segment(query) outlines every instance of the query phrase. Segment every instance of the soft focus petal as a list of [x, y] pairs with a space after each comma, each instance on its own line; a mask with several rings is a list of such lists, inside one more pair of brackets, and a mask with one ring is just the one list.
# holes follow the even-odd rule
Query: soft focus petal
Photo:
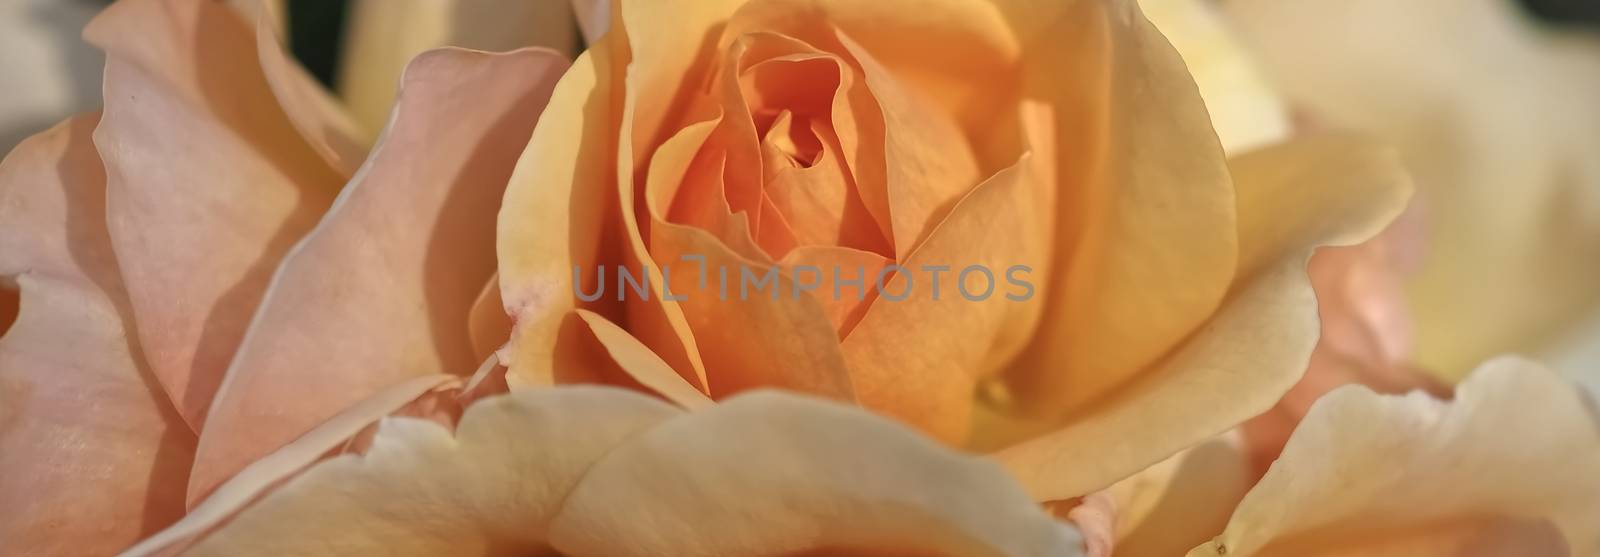
[[1212, 3], [1206, 0], [1140, 0], [1139, 4], [1147, 16], [1179, 52], [1198, 87], [1223, 148], [1230, 154], [1241, 153], [1286, 139], [1291, 131], [1289, 108], [1267, 81]]
[[1418, 362], [1425, 368], [1458, 375], [1494, 353], [1534, 351], [1600, 303], [1600, 166], [1600, 67], [1600, 39], [1558, 34], [1533, 26], [1509, 0], [1340, 0], [1322, 1], [1232, 0], [1222, 4], [1238, 29], [1290, 100], [1330, 124], [1378, 133], [1398, 147], [1415, 175], [1428, 212], [1428, 253], [1409, 290], [1418, 323]]
[[347, 406], [387, 386], [415, 376], [440, 373], [469, 374], [481, 363], [470, 338], [468, 315], [495, 268], [493, 216], [499, 207], [502, 189], [565, 61], [551, 51], [531, 49], [496, 55], [460, 50], [434, 50], [411, 64], [393, 119], [370, 159], [315, 230], [284, 260], [227, 374], [202, 435], [190, 497], [199, 498], [253, 459], [266, 455]]
[[108, 52], [105, 76], [105, 115], [94, 136], [108, 175], [107, 220], [149, 365], [192, 429], [199, 430], [218, 384], [279, 259], [327, 208], [343, 178], [304, 142], [277, 102], [260, 67], [253, 29], [223, 3], [189, 0], [129, 0], [112, 5], [89, 25], [85, 37]]
[[366, 455], [338, 457], [313, 468], [267, 496], [190, 550], [186, 555], [339, 555], [544, 554], [615, 557], [629, 555], [786, 555], [801, 552], [905, 551], [957, 555], [1077, 555], [1081, 542], [1069, 528], [1053, 523], [991, 464], [949, 452], [903, 428], [851, 408], [775, 393], [748, 395], [691, 415], [629, 391], [598, 387], [567, 387], [521, 392], [485, 400], [468, 409], [454, 435], [435, 424], [406, 418], [388, 419]]
[[1352, 245], [1375, 235], [1401, 211], [1410, 195], [1409, 183], [1394, 157], [1355, 138], [1323, 135], [1237, 157], [1230, 165], [1239, 193], [1241, 280], [1215, 317], [1145, 378], [1103, 402], [1097, 409], [1044, 436], [1003, 450], [997, 455], [1041, 501], [1069, 498], [1097, 490], [1175, 453], [1177, 449], [1221, 433], [1246, 418], [1266, 411], [1300, 378], [1315, 343], [1319, 326], [1316, 302], [1305, 268], [1313, 250], [1323, 245]]
[[108, 555], [177, 519], [184, 512], [183, 490], [196, 441], [143, 363], [138, 346], [129, 331], [133, 323], [105, 226], [105, 177], [90, 136], [98, 118], [79, 116], [21, 144], [0, 165], [0, 280], [21, 287], [21, 314], [0, 341], [0, 510], [0, 553], [11, 555]]
[[0, 153], [8, 152], [22, 140], [77, 112], [92, 109], [100, 104], [102, 59], [99, 50], [75, 40], [84, 26], [102, 6], [98, 2], [47, 0], [8, 1], [0, 6], [0, 75], [6, 76], [5, 93], [0, 99]]
[[429, 49], [450, 46], [497, 52], [532, 46], [542, 46], [570, 56], [577, 46], [576, 23], [569, 0], [356, 0], [350, 4], [337, 83], [343, 98], [348, 102], [357, 121], [371, 134], [376, 135], [384, 126], [397, 93], [404, 69], [413, 57]]
[[[1506, 358], [1487, 363], [1459, 386], [1454, 402], [1444, 403], [1420, 393], [1403, 396], [1382, 396], [1358, 387], [1342, 388], [1321, 399], [1291, 438], [1279, 460], [1240, 504], [1227, 528], [1216, 540], [1194, 549], [1189, 555], [1405, 555], [1415, 557], [1469, 555], [1568, 555], [1591, 555], [1600, 545], [1600, 424], [1592, 419], [1579, 392], [1548, 371], [1522, 359]], [[1468, 553], [1486, 548], [1498, 548], [1498, 552]]]

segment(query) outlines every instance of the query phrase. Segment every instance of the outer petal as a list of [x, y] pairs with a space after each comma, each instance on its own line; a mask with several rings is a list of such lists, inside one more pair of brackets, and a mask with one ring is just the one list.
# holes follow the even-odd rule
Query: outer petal
[[344, 99], [349, 102], [356, 119], [371, 133], [376, 134], [384, 125], [406, 66], [417, 55], [432, 48], [454, 46], [496, 52], [531, 46], [543, 46], [571, 56], [578, 45], [577, 30], [571, 3], [567, 0], [357, 0], [350, 5], [338, 85]]
[[277, 102], [261, 69], [253, 31], [234, 11], [222, 3], [190, 0], [131, 0], [114, 4], [90, 24], [84, 35], [108, 52], [105, 79], [105, 115], [94, 137], [108, 174], [107, 221], [150, 366], [191, 427], [198, 432], [222, 374], [279, 259], [327, 207], [343, 178], [304, 142]]
[[228, 371], [203, 432], [190, 497], [198, 498], [251, 461], [278, 448], [349, 405], [382, 388], [415, 376], [442, 373], [468, 374], [481, 362], [470, 339], [468, 321], [471, 309], [495, 268], [493, 219], [516, 156], [535, 124], [564, 61], [552, 51], [525, 50], [499, 55], [443, 49], [423, 55], [412, 64], [394, 117], [371, 158], [320, 224], [285, 260]]
[[[467, 409], [454, 436], [434, 423], [402, 418], [386, 420], [367, 455], [340, 457], [316, 466], [267, 496], [190, 550], [186, 555], [321, 555], [562, 554], [577, 557], [639, 555], [784, 555], [799, 551], [919, 550], [952, 555], [1079, 555], [1081, 542], [1070, 528], [1050, 520], [990, 463], [952, 453], [896, 425], [852, 408], [773, 392], [743, 396], [691, 415], [634, 392], [602, 387], [563, 387], [524, 391], [485, 400]], [[716, 525], [717, 535], [706, 535], [706, 525]]]
[[105, 555], [116, 551], [183, 515], [182, 489], [196, 442], [143, 362], [131, 333], [131, 315], [105, 227], [105, 178], [90, 138], [97, 116], [77, 117], [21, 144], [0, 166], [0, 280], [21, 286], [21, 315], [0, 341], [0, 510], [0, 553], [11, 555]]
[[1086, 411], [1086, 405], [1150, 377], [1141, 375], [1215, 313], [1234, 280], [1240, 237], [1236, 235], [1234, 189], [1204, 106], [1181, 58], [1129, 0], [1054, 2], [1015, 0], [998, 3], [1025, 45], [1025, 94], [1046, 96], [1056, 107], [1061, 192], [1057, 201], [1058, 238], [1054, 281], [1044, 286], [1048, 304], [1034, 345], [1017, 365], [1013, 387], [1020, 401], [1042, 416], [1060, 417], [1068, 410]]
[[1214, 541], [1194, 549], [1189, 555], [1406, 555], [1415, 557], [1464, 555], [1465, 548], [1500, 547], [1500, 555], [1567, 555], [1561, 537], [1574, 555], [1591, 555], [1600, 545], [1600, 427], [1587, 411], [1581, 394], [1553, 374], [1529, 362], [1506, 357], [1486, 364], [1459, 386], [1454, 402], [1444, 403], [1419, 393], [1402, 397], [1377, 395], [1362, 388], [1346, 387], [1323, 397], [1302, 423], [1275, 464], [1238, 507], [1226, 531]]
[[1288, 98], [1331, 124], [1378, 133], [1398, 147], [1413, 170], [1429, 214], [1429, 252], [1409, 289], [1418, 325], [1418, 360], [1425, 368], [1458, 374], [1492, 355], [1510, 351], [1531, 352], [1600, 304], [1600, 171], [1600, 104], [1600, 42], [1588, 34], [1561, 35], [1536, 25], [1506, 0], [1424, 0], [1400, 3], [1381, 0], [1283, 2], [1272, 0], [1235, 0], [1220, 4]]
[[1139, 0], [1143, 11], [1182, 56], [1189, 72], [1193, 75], [1218, 136], [1226, 152], [1232, 154], [1241, 153], [1286, 139], [1291, 131], [1289, 108], [1268, 82], [1213, 4], [1203, 0]]
[[[874, 551], [918, 555], [1081, 555], [1081, 540], [1075, 531], [1050, 519], [991, 463], [950, 452], [904, 428], [851, 407], [773, 392], [745, 395], [658, 426], [620, 446], [595, 465], [567, 499], [549, 534], [556, 547], [569, 555], [621, 556], [702, 556], [793, 555], [813, 551], [835, 554]], [[707, 535], [706, 525], [715, 525], [716, 535]]]
[[547, 555], [548, 524], [559, 513], [563, 500], [596, 461], [640, 431], [679, 414], [672, 406], [644, 396], [604, 387], [573, 387], [550, 390], [532, 390], [483, 400], [466, 410], [454, 435], [436, 423], [406, 418], [387, 419], [365, 455], [347, 455], [322, 463], [277, 489], [184, 554], [190, 556], [370, 555], [423, 556], [466, 554]]
[[1409, 184], [1394, 157], [1349, 137], [1325, 136], [1264, 150], [1233, 161], [1232, 168], [1239, 190], [1241, 281], [1214, 317], [1147, 376], [1103, 401], [1101, 406], [1047, 435], [1006, 449], [996, 455], [1042, 500], [1066, 499], [1094, 491], [1267, 410], [1301, 377], [1316, 340], [1319, 325], [1315, 297], [1305, 269], [1313, 249], [1325, 245], [1350, 245], [1372, 237], [1401, 212], [1410, 194]]

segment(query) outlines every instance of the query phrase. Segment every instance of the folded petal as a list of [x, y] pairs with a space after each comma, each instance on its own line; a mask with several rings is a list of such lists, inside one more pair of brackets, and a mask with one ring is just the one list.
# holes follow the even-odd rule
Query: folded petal
[[187, 0], [132, 0], [112, 5], [87, 27], [85, 37], [106, 51], [105, 113], [94, 137], [108, 174], [107, 221], [137, 322], [138, 335], [153, 371], [191, 427], [198, 432], [225, 369], [280, 258], [317, 220], [344, 179], [302, 139], [277, 101], [261, 68], [253, 29], [224, 3]]
[[491, 554], [562, 554], [576, 557], [642, 555], [775, 555], [817, 550], [829, 554], [881, 551], [970, 555], [1080, 555], [1082, 542], [1075, 532], [1044, 514], [992, 464], [948, 451], [902, 427], [850, 407], [771, 392], [741, 396], [701, 412], [687, 413], [637, 393], [605, 387], [565, 387], [524, 391], [483, 400], [467, 410], [454, 434], [435, 423], [405, 418], [386, 419], [367, 454], [341, 456], [315, 466], [252, 505], [190, 549], [185, 555], [383, 554], [388, 555]]
[[141, 358], [140, 348], [131, 333], [133, 322], [105, 224], [105, 176], [90, 137], [98, 116], [85, 114], [21, 143], [0, 165], [0, 282], [20, 286], [20, 313], [0, 340], [0, 509], [0, 553], [11, 555], [108, 555], [161, 528], [184, 514], [183, 490], [196, 441]]
[[847, 406], [769, 391], [737, 397], [711, 408], [666, 422], [618, 446], [592, 468], [568, 498], [550, 528], [551, 541], [566, 554], [602, 556], [656, 555], [713, 556], [881, 553], [900, 555], [1081, 555], [1083, 541], [1073, 530], [1050, 519], [994, 465], [981, 459], [953, 453], [901, 426]]
[[1139, 381], [1105, 399], [1094, 412], [1077, 417], [1047, 435], [1002, 450], [997, 455], [1040, 500], [1066, 499], [1094, 491], [1269, 409], [1303, 374], [1319, 330], [1316, 299], [1305, 269], [1314, 249], [1326, 245], [1354, 245], [1376, 234], [1400, 213], [1410, 196], [1410, 183], [1393, 156], [1356, 138], [1322, 135], [1263, 150], [1230, 161], [1237, 188], [1240, 242], [1240, 282], [1209, 322]]
[[1360, 387], [1343, 387], [1320, 400], [1290, 439], [1281, 457], [1238, 506], [1226, 530], [1218, 538], [1191, 551], [1189, 555], [1405, 555], [1417, 557], [1467, 555], [1591, 555], [1600, 545], [1600, 443], [1600, 425], [1593, 420], [1579, 391], [1538, 365], [1515, 358], [1502, 358], [1485, 364], [1458, 387], [1454, 401], [1445, 403], [1418, 392], [1404, 396], [1381, 396]]
[[371, 157], [316, 229], [283, 261], [229, 369], [202, 434], [190, 495], [195, 501], [251, 461], [272, 452], [334, 414], [382, 388], [416, 376], [443, 373], [469, 375], [481, 362], [470, 337], [469, 316], [495, 266], [493, 216], [499, 208], [503, 187], [566, 61], [552, 51], [528, 49], [499, 55], [460, 50], [439, 50], [418, 57], [409, 68], [395, 114]]
[[268, 83], [290, 121], [312, 147], [336, 170], [346, 177], [353, 175], [364, 160], [370, 148], [369, 135], [360, 129], [344, 104], [338, 100], [285, 51], [281, 0], [262, 0], [251, 10], [255, 15], [255, 29], [260, 66]]

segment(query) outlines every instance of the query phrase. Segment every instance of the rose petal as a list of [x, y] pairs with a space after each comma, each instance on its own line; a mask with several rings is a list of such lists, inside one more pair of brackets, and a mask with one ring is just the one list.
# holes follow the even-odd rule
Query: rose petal
[[570, 56], [578, 43], [572, 3], [560, 0], [355, 0], [349, 8], [338, 80], [339, 90], [358, 122], [374, 135], [384, 127], [407, 65], [416, 56], [432, 48], [452, 46], [495, 52], [507, 51], [528, 46], [542, 46]]
[[112, 5], [89, 25], [84, 36], [107, 52], [104, 117], [94, 136], [108, 175], [107, 220], [149, 365], [192, 429], [199, 430], [225, 368], [279, 259], [329, 205], [343, 179], [301, 138], [277, 102], [262, 71], [252, 29], [225, 3], [173, 0], [132, 0]]
[[129, 330], [132, 320], [105, 226], [105, 178], [90, 137], [99, 117], [85, 114], [21, 143], [0, 165], [0, 279], [21, 287], [21, 314], [0, 340], [0, 471], [0, 552], [9, 555], [103, 555], [115, 552], [183, 515], [182, 487], [187, 477], [196, 441], [143, 363]]
[[507, 343], [512, 325], [504, 310], [504, 304], [500, 294], [498, 273], [487, 281], [469, 310], [468, 325], [468, 335], [473, 347], [474, 358], [481, 361], [490, 357], [498, 350]]
[[468, 374], [479, 365], [467, 328], [470, 310], [495, 268], [492, 219], [515, 159], [536, 121], [565, 60], [552, 51], [531, 49], [496, 55], [460, 50], [438, 50], [419, 57], [411, 64], [392, 122], [367, 163], [321, 223], [285, 260], [228, 371], [202, 436], [190, 493], [194, 501], [251, 461], [269, 453], [377, 389], [415, 376], [439, 373]]
[[[1512, 544], [1496, 555], [1567, 555], [1561, 536], [1573, 555], [1590, 555], [1600, 543], [1600, 425], [1592, 420], [1577, 389], [1533, 363], [1505, 357], [1486, 364], [1459, 386], [1453, 403], [1444, 403], [1419, 393], [1403, 396], [1381, 396], [1359, 387], [1343, 387], [1320, 400], [1287, 443], [1282, 456], [1240, 504], [1226, 530], [1216, 540], [1194, 549], [1189, 555], [1372, 555], [1445, 556], [1490, 543]], [[1554, 541], [1543, 521], [1556, 528]]]
[[687, 409], [693, 410], [703, 408], [713, 403], [709, 397], [689, 384], [661, 359], [626, 331], [598, 314], [580, 309], [577, 313], [618, 366], [630, 377], [644, 387]]
[[1287, 139], [1292, 131], [1288, 106], [1268, 82], [1238, 39], [1222, 18], [1217, 7], [1208, 2], [1192, 0], [1138, 0], [1143, 12], [1180, 53], [1203, 98], [1212, 123], [1225, 151], [1230, 154], [1242, 153]]
[[1353, 245], [1376, 234], [1401, 211], [1410, 195], [1409, 183], [1394, 156], [1349, 137], [1323, 135], [1238, 157], [1231, 165], [1239, 197], [1241, 282], [1211, 321], [1145, 377], [1050, 434], [1005, 449], [996, 454], [1040, 500], [1064, 499], [1095, 491], [1270, 408], [1300, 378], [1317, 338], [1318, 318], [1314, 294], [1305, 270], [1312, 251], [1322, 245]]
[[1058, 416], [1126, 388], [1217, 310], [1235, 277], [1237, 245], [1234, 191], [1207, 113], [1179, 56], [1130, 1], [1078, 3], [1002, 2], [1005, 16], [1031, 46], [1025, 68], [1029, 88], [1056, 102], [1061, 193], [1058, 197], [1057, 272], [1043, 289], [1049, 296], [1037, 339], [1018, 366], [1013, 386], [1020, 402], [1040, 415]]
[[243, 510], [228, 523], [201, 540], [184, 555], [305, 555], [326, 553], [335, 547], [342, 554], [361, 555], [537, 554], [547, 551], [545, 530], [567, 494], [597, 459], [635, 433], [673, 416], [677, 411], [664, 403], [614, 389], [589, 387], [530, 391], [486, 399], [467, 408], [454, 435], [434, 422], [407, 418], [385, 419], [367, 454], [337, 456], [306, 471]]
[[1377, 133], [1400, 149], [1417, 178], [1421, 196], [1428, 204], [1428, 256], [1407, 289], [1418, 324], [1418, 363], [1433, 371], [1458, 374], [1492, 355], [1510, 351], [1531, 352], [1600, 303], [1600, 189], [1600, 104], [1600, 43], [1587, 32], [1558, 32], [1554, 26], [1538, 26], [1515, 2], [1484, 0], [1281, 2], [1270, 0], [1235, 0], [1220, 4], [1247, 45], [1254, 47], [1268, 73], [1289, 99], [1331, 124]]
[[333, 452], [341, 446], [350, 444], [376, 421], [400, 411], [441, 391], [460, 389], [459, 377], [443, 374], [415, 377], [383, 389], [367, 399], [352, 405], [277, 451], [253, 462], [224, 483], [177, 522], [125, 551], [120, 557], [143, 557], [151, 555], [167, 555], [186, 546], [241, 510], [271, 488]]
[[1112, 486], [1109, 490], [1118, 503], [1116, 555], [1145, 556], [1180, 555], [1225, 527], [1232, 511], [1256, 479], [1247, 456], [1234, 436], [1220, 436], [1189, 449]]
[[[926, 242], [901, 263], [906, 271], [895, 274], [842, 345], [860, 403], [908, 422], [944, 440], [959, 444], [967, 437], [976, 385], [1014, 357], [1031, 334], [1043, 306], [1032, 283], [1050, 272], [1051, 225], [1048, 212], [1055, 192], [1047, 186], [1050, 174], [1035, 157], [1048, 156], [1049, 139], [1034, 133], [1032, 140], [1020, 141], [1033, 149], [1010, 168], [1000, 171], [965, 197], [933, 231]], [[1024, 111], [1015, 117], [1024, 120], [1049, 115], [1049, 111]], [[996, 223], [1007, 223], [1009, 234], [991, 234]], [[1026, 289], [1017, 287], [1010, 279], [1029, 281]], [[1021, 274], [1011, 272], [1017, 265], [1029, 269]]]
[[255, 30], [260, 64], [268, 84], [291, 123], [320, 155], [343, 176], [348, 177], [356, 172], [370, 150], [369, 134], [360, 129], [342, 103], [336, 99], [285, 51], [282, 35], [284, 27], [280, 17], [282, 0], [264, 0], [254, 9], [258, 11]]
[[[1070, 528], [1055, 524], [991, 463], [951, 452], [903, 428], [850, 407], [773, 392], [740, 396], [717, 406], [666, 422], [624, 442], [591, 468], [551, 524], [550, 536], [557, 548], [570, 555], [791, 555], [814, 551], [832, 555], [875, 550], [897, 554], [982, 555], [1081, 555], [1082, 540]], [[707, 535], [707, 525], [715, 525], [716, 535]]]

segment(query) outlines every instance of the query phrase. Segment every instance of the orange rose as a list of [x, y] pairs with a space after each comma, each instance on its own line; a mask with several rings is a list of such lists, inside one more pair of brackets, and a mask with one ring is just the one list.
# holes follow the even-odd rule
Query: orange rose
[[[1269, 408], [1297, 380], [1316, 337], [1316, 311], [1303, 266], [1314, 246], [1363, 240], [1399, 211], [1408, 190], [1384, 155], [1339, 138], [1323, 138], [1255, 155], [1230, 172], [1197, 93], [1179, 58], [1130, 2], [754, 0], [673, 5], [623, 0], [609, 29], [563, 78], [511, 181], [499, 221], [501, 295], [516, 328], [502, 356], [514, 386], [596, 381], [643, 386], [690, 406], [758, 387], [780, 387], [862, 404], [960, 446], [1006, 449], [997, 454], [1040, 500], [1079, 497]], [[951, 276], [969, 266], [1028, 269], [1029, 296], [932, 297], [929, 266], [949, 266], [946, 288], [962, 280], [971, 294], [987, 290], [982, 272]], [[723, 300], [722, 272], [772, 278], [770, 289]], [[853, 280], [860, 267], [870, 287], [859, 301], [853, 284], [835, 284], [832, 269]], [[619, 268], [640, 282], [616, 284]], [[889, 265], [882, 290], [870, 283]]]

